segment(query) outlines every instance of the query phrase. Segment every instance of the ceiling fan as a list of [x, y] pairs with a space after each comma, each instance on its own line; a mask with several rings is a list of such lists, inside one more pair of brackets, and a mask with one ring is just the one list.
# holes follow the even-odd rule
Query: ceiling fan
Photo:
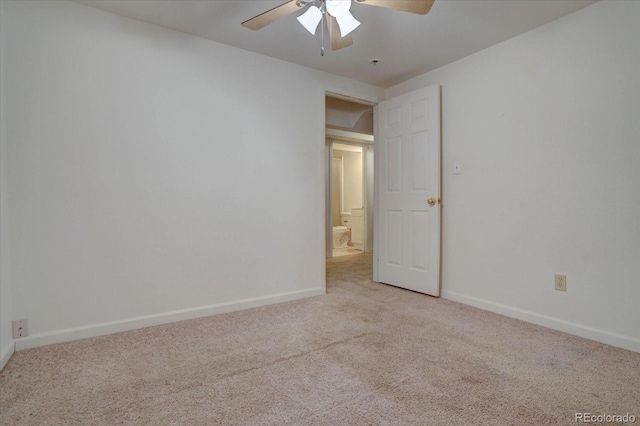
[[[302, 9], [307, 10], [296, 19], [314, 36], [319, 23], [326, 20], [332, 50], [337, 50], [352, 45], [353, 41], [350, 33], [361, 24], [350, 14], [351, 0], [291, 0], [241, 23], [241, 25], [252, 30], [258, 30], [284, 17]], [[403, 11], [424, 15], [429, 12], [435, 0], [354, 0], [358, 3]], [[323, 43], [321, 53], [324, 56], [324, 23], [321, 27]]]

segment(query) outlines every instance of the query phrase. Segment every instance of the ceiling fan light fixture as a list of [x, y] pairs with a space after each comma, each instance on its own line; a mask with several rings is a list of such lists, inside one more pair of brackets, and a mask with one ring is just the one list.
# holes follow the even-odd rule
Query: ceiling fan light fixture
[[341, 36], [344, 37], [350, 33], [358, 27], [361, 23], [355, 19], [355, 18], [351, 13], [347, 11], [347, 12], [340, 15], [336, 17], [337, 22], [341, 32]]
[[[361, 25], [350, 12], [351, 5], [353, 0], [289, 0], [241, 23], [243, 27], [254, 30], [258, 30], [284, 17], [298, 12], [302, 9], [306, 9], [297, 18], [300, 23], [310, 34], [315, 35], [320, 24], [322, 29], [322, 47], [321, 54], [324, 55], [324, 22], [326, 21], [332, 50], [338, 50], [354, 44], [350, 33]], [[354, 0], [362, 4], [403, 11], [421, 15], [427, 14], [436, 0]]]
[[349, 13], [351, 5], [351, 0], [327, 0], [325, 1], [327, 11], [330, 15], [337, 18], [344, 13]]
[[318, 25], [322, 19], [322, 13], [319, 8], [312, 4], [304, 14], [300, 15], [297, 19], [306, 30], [314, 36], [318, 26]]
[[340, 29], [341, 37], [345, 37], [359, 26], [360, 24], [350, 12], [351, 0], [326, 0], [326, 10], [331, 16], [335, 17]]

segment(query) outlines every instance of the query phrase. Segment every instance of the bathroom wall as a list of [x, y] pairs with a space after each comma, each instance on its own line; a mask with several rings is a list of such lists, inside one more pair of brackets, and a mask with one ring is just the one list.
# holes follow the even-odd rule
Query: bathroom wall
[[334, 149], [333, 154], [334, 158], [342, 158], [343, 164], [343, 211], [350, 212], [352, 208], [363, 207], [363, 189], [364, 191], [363, 180], [362, 153]]
[[332, 208], [331, 218], [332, 226], [342, 226], [340, 217], [341, 211], [342, 187], [342, 158], [337, 157], [332, 158], [331, 171], [331, 210]]

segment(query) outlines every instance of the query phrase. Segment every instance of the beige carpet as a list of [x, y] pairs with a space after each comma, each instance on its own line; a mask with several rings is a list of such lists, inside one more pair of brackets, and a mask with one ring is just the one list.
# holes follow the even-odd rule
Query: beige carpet
[[640, 354], [593, 342], [441, 299], [437, 299], [371, 282], [371, 256], [359, 255], [336, 258], [328, 262], [328, 295], [180, 323], [17, 352], [0, 374], [0, 423], [4, 425], [110, 425], [115, 424], [256, 425], [260, 424], [333, 425], [527, 425], [573, 424], [576, 411], [594, 414], [634, 414], [640, 424]]

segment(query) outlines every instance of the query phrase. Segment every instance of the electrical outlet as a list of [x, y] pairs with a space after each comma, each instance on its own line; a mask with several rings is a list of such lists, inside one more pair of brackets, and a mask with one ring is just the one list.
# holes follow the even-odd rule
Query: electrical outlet
[[567, 282], [566, 275], [561, 275], [555, 274], [555, 290], [562, 291], [566, 291], [567, 287]]
[[19, 338], [26, 337], [29, 335], [28, 326], [28, 322], [27, 318], [22, 320], [16, 320], [12, 322], [13, 328], [13, 337], [14, 339]]

